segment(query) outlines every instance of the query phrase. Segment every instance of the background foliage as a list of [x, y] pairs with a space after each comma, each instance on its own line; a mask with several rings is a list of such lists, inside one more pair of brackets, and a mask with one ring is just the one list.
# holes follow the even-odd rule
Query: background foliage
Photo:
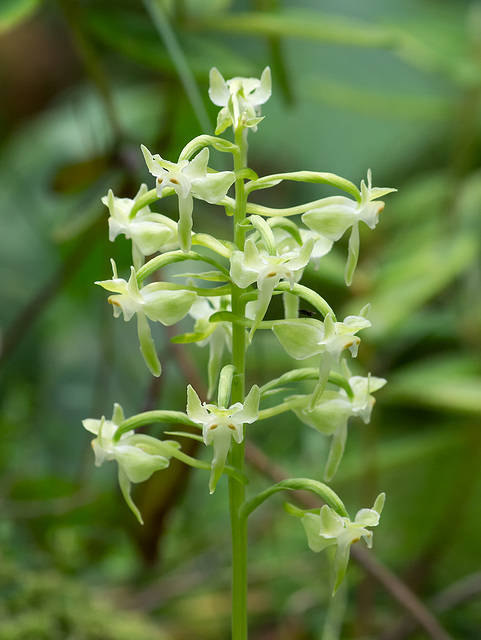
[[[131, 198], [148, 175], [139, 150], [140, 143], [172, 160], [191, 136], [213, 128], [215, 109], [207, 100], [208, 70], [216, 65], [225, 76], [257, 76], [268, 63], [273, 70], [274, 92], [257, 135], [251, 136], [250, 165], [259, 173], [305, 169], [334, 171], [359, 184], [370, 165], [376, 185], [397, 186], [375, 232], [362, 234], [360, 265], [347, 295], [342, 282], [343, 246], [307, 276], [340, 313], [356, 312], [369, 300], [373, 327], [363, 335], [359, 358], [364, 369], [387, 378], [370, 425], [351, 424], [347, 454], [335, 483], [353, 512], [385, 489], [388, 499], [372, 553], [403, 580], [438, 617], [451, 638], [480, 638], [480, 554], [481, 272], [481, 3], [461, 0], [338, 0], [169, 0], [4, 0], [0, 7], [0, 217], [1, 362], [0, 421], [0, 639], [194, 638], [212, 640], [227, 637], [229, 605], [229, 545], [226, 530], [225, 485], [209, 498], [204, 475], [173, 466], [139, 487], [136, 498], [147, 524], [141, 530], [119, 497], [114, 468], [96, 469], [81, 418], [111, 414], [113, 401], [121, 401], [127, 414], [156, 406], [184, 410], [186, 377], [200, 389], [207, 353], [193, 344], [184, 355], [170, 344], [166, 330], [157, 337], [166, 367], [160, 380], [152, 383], [139, 355], [134, 326], [113, 320], [104, 295], [92, 281], [110, 277], [109, 256], [114, 256], [120, 269], [130, 263], [128, 242], [108, 243], [105, 210], [99, 199], [109, 189]], [[408, 623], [402, 597], [395, 600], [370, 572], [350, 567], [349, 588], [331, 603], [323, 579], [327, 563], [307, 550], [303, 533], [273, 500], [252, 522], [252, 639], [292, 640], [351, 638], [394, 640], [429, 637]], [[255, 444], [290, 474], [315, 476], [327, 449], [323, 439], [287, 417], [253, 433]], [[265, 382], [286, 365], [272, 335], [265, 335], [250, 365], [252, 382]], [[285, 185], [272, 192], [285, 207], [302, 199], [296, 185]], [[229, 224], [207, 209], [196, 218], [205, 229]], [[259, 469], [254, 484], [263, 487], [274, 467]], [[170, 200], [161, 211], [175, 216]]]

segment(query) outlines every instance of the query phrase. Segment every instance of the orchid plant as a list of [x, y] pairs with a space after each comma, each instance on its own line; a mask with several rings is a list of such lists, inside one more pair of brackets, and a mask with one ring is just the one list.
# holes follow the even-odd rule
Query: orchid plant
[[[136, 316], [141, 354], [154, 377], [162, 373], [149, 322], [172, 325], [189, 316], [193, 322], [192, 332], [176, 335], [174, 342], [209, 345], [208, 396], [204, 402], [189, 384], [186, 390], [186, 411], [163, 408], [125, 418], [121, 407], [116, 403], [112, 419], [84, 420], [84, 427], [96, 436], [92, 443], [97, 466], [108, 460], [117, 461], [120, 487], [128, 505], [141, 524], [143, 519], [130, 494], [132, 485], [167, 467], [172, 457], [210, 473], [208, 488], [212, 494], [224, 475], [228, 476], [232, 539], [232, 640], [247, 640], [247, 519], [272, 494], [286, 490], [310, 490], [325, 502], [318, 514], [287, 504], [287, 512], [301, 519], [310, 549], [316, 552], [335, 545], [333, 592], [338, 588], [347, 569], [350, 545], [362, 538], [371, 546], [373, 526], [378, 524], [385, 494], [379, 495], [372, 509], [361, 509], [352, 521], [341, 499], [328, 485], [316, 479], [294, 478], [274, 485], [257, 495], [246, 497], [245, 442], [250, 431], [269, 423], [269, 418], [287, 411], [331, 441], [331, 450], [322, 475], [329, 482], [337, 471], [345, 448], [348, 420], [353, 416], [369, 422], [374, 401], [373, 393], [386, 384], [382, 378], [352, 376], [345, 360], [356, 357], [361, 339], [357, 334], [370, 326], [367, 307], [340, 322], [326, 300], [317, 292], [301, 284], [303, 273], [310, 264], [319, 269], [323, 257], [347, 230], [351, 230], [345, 279], [350, 284], [358, 258], [360, 222], [374, 229], [385, 203], [377, 200], [395, 189], [371, 187], [371, 173], [359, 189], [351, 182], [332, 173], [305, 171], [259, 176], [247, 166], [247, 137], [262, 122], [261, 107], [271, 96], [271, 73], [267, 67], [259, 79], [238, 77], [225, 81], [218, 69], [211, 69], [209, 96], [220, 109], [215, 135], [201, 135], [188, 142], [174, 163], [141, 147], [147, 167], [156, 180], [152, 190], [143, 184], [134, 199], [118, 198], [110, 191], [104, 201], [110, 212], [108, 223], [112, 242], [121, 233], [132, 240], [132, 265], [128, 280], [119, 277], [113, 260], [113, 278], [96, 282], [112, 294], [108, 299], [116, 317], [122, 314], [125, 322]], [[246, 353], [261, 331], [273, 331], [281, 348], [295, 361], [317, 356], [318, 367], [294, 368], [260, 387], [253, 380], [246, 396]], [[274, 187], [284, 180], [330, 185], [344, 193], [283, 209], [265, 207], [248, 200], [254, 191]], [[197, 427], [203, 434], [175, 430], [177, 436], [192, 437], [214, 448], [211, 463], [185, 455], [178, 442], [135, 433], [135, 429], [156, 422]], [[234, 223], [231, 240], [196, 232], [195, 200], [202, 200], [225, 211]], [[186, 275], [184, 284], [149, 279], [164, 266], [183, 261], [196, 261], [208, 265], [209, 271]], [[149, 209], [152, 205], [174, 194], [178, 198], [178, 222]], [[209, 166], [211, 149], [232, 155], [232, 171], [216, 171]], [[274, 295], [284, 296], [284, 318], [264, 320]], [[301, 317], [299, 301], [310, 304], [316, 317]], [[290, 395], [285, 391], [287, 384], [299, 384], [300, 393]], [[219, 135], [232, 126], [233, 142]], [[313, 381], [306, 392], [305, 380]]]

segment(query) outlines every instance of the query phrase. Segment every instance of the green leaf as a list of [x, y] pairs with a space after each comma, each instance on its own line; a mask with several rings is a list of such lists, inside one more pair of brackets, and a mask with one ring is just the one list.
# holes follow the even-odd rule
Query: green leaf
[[2, 0], [0, 7], [0, 35], [14, 28], [23, 21], [30, 17], [40, 4], [41, 0]]
[[363, 22], [352, 21], [343, 17], [334, 17], [326, 13], [297, 10], [259, 13], [258, 11], [248, 12], [237, 12], [230, 15], [224, 14], [209, 15], [190, 23], [194, 29], [212, 30], [229, 33], [255, 35], [266, 37], [291, 37], [306, 40], [312, 40], [350, 46], [375, 47], [391, 45], [394, 41], [394, 31], [383, 27], [376, 26]]
[[481, 413], [481, 367], [475, 359], [467, 356], [440, 356], [409, 365], [390, 375], [386, 395], [388, 400], [406, 402], [416, 405], [431, 407], [440, 411], [446, 410], [465, 413]]
[[352, 112], [373, 117], [429, 122], [446, 120], [452, 116], [455, 107], [454, 96], [428, 95], [407, 95], [406, 92], [388, 93], [385, 88], [378, 90], [369, 89], [360, 83], [356, 87], [354, 83], [344, 84], [330, 81], [327, 77], [314, 81], [308, 93], [315, 100], [334, 107], [348, 110]]
[[[174, 73], [173, 65], [153, 28], [147, 15], [119, 8], [113, 12], [110, 8], [92, 6], [85, 17], [89, 31], [110, 49], [149, 68]], [[187, 38], [180, 32], [178, 36], [189, 64], [196, 76], [207, 78], [209, 69], [221, 60], [223, 71], [228, 77], [232, 75], [253, 76], [257, 70], [257, 65], [247, 62], [245, 57], [235, 53], [233, 48], [219, 43], [207, 35], [189, 33]]]
[[398, 236], [396, 240], [396, 247], [386, 247], [386, 258], [383, 265], [379, 270], [378, 282], [375, 295], [369, 295], [372, 306], [370, 317], [372, 324], [371, 338], [383, 338], [395, 331], [402, 331], [404, 326], [422, 306], [441, 292], [449, 285], [476, 260], [478, 248], [478, 239], [473, 233], [459, 233], [450, 237], [440, 237], [439, 232], [427, 228], [424, 233], [418, 228], [403, 238]]

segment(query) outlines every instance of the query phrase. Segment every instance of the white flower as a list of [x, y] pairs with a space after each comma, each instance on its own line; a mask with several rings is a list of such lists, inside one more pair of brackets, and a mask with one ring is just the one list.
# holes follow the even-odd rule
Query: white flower
[[336, 551], [334, 563], [334, 569], [335, 577], [333, 589], [333, 595], [342, 581], [346, 571], [349, 559], [351, 545], [363, 538], [370, 549], [372, 545], [372, 532], [366, 528], [378, 525], [386, 494], [382, 493], [378, 496], [372, 509], [361, 509], [356, 515], [355, 520], [351, 521], [348, 517], [342, 517], [326, 504], [322, 507], [319, 515], [307, 513], [301, 518], [308, 540], [309, 546], [314, 552], [318, 552], [330, 546], [336, 545]]
[[133, 502], [131, 496], [131, 484], [145, 481], [156, 471], [168, 467], [173, 451], [179, 448], [179, 443], [172, 441], [161, 441], [147, 435], [137, 434], [132, 430], [122, 434], [119, 439], [115, 438], [116, 432], [124, 420], [122, 407], [115, 403], [112, 420], [84, 419], [83, 424], [84, 428], [97, 436], [91, 443], [95, 456], [95, 463], [98, 467], [105, 461], [115, 460], [118, 464], [118, 475], [120, 488], [127, 503], [142, 525], [143, 521], [138, 509]]
[[157, 154], [153, 156], [147, 148], [142, 145], [142, 150], [149, 172], [156, 177], [156, 188], [158, 196], [162, 197], [163, 190], [168, 187], [173, 188], [178, 197], [179, 205], [179, 244], [183, 251], [188, 252], [191, 246], [192, 217], [194, 196], [210, 203], [217, 203], [225, 197], [228, 190], [235, 180], [235, 175], [232, 171], [208, 172], [207, 167], [209, 156], [209, 150], [206, 146], [193, 160], [183, 160], [178, 163], [173, 163], [163, 159]]
[[242, 442], [244, 436], [243, 431], [243, 423], [251, 424], [256, 421], [258, 417], [259, 399], [260, 395], [258, 386], [254, 385], [251, 389], [243, 404], [239, 402], [226, 408], [211, 404], [202, 403], [194, 389], [188, 385], [187, 414], [192, 421], [202, 426], [205, 445], [213, 444], [214, 452], [211, 475], [209, 483], [210, 494], [214, 492], [217, 482], [222, 474], [232, 438], [238, 443]]
[[355, 333], [372, 325], [363, 315], [346, 317], [343, 322], [334, 322], [329, 312], [323, 322], [313, 318], [281, 320], [274, 324], [273, 330], [286, 352], [295, 359], [302, 360], [318, 354], [322, 354], [319, 371], [319, 381], [311, 400], [310, 411], [314, 408], [324, 390], [333, 362], [339, 362], [342, 352], [348, 348], [352, 356], [356, 358], [360, 339]]
[[250, 335], [251, 338], [265, 315], [275, 288], [281, 280], [287, 280], [291, 287], [300, 279], [303, 269], [307, 264], [313, 248], [313, 241], [309, 240], [301, 247], [296, 250], [274, 255], [269, 254], [267, 250], [258, 248], [251, 238], [245, 242], [244, 252], [236, 251], [232, 254], [230, 274], [233, 281], [239, 288], [245, 288], [257, 281], [258, 293], [258, 299], [256, 309], [256, 313]]
[[324, 479], [329, 482], [336, 472], [344, 452], [347, 435], [347, 429], [348, 421], [351, 416], [359, 416], [366, 424], [370, 422], [371, 414], [375, 399], [371, 394], [384, 386], [386, 382], [384, 378], [352, 376], [348, 380], [353, 392], [353, 398], [349, 397], [346, 391], [342, 388], [338, 391], [325, 390], [311, 411], [307, 407], [294, 410], [299, 419], [306, 424], [316, 429], [325, 435], [332, 436], [331, 447], [324, 474]]
[[345, 275], [347, 284], [351, 283], [359, 252], [359, 222], [364, 222], [373, 230], [377, 224], [379, 215], [384, 208], [384, 202], [374, 200], [397, 190], [389, 188], [372, 188], [371, 183], [371, 172], [369, 169], [367, 178], [368, 182], [367, 187], [363, 179], [361, 183], [361, 203], [344, 196], [335, 196], [324, 199], [323, 204], [302, 215], [302, 220], [309, 228], [327, 239], [334, 241], [338, 241], [348, 228], [352, 228], [349, 244], [349, 252]]
[[147, 188], [144, 183], [140, 188], [134, 199], [114, 197], [113, 191], [109, 190], [108, 196], [102, 198], [102, 202], [109, 207], [110, 216], [108, 220], [110, 241], [114, 241], [119, 234], [123, 234], [128, 238], [132, 239], [134, 263], [140, 265], [140, 256], [146, 256], [161, 250], [168, 251], [178, 248], [178, 231], [176, 222], [161, 214], [151, 212], [147, 205], [138, 211], [134, 217], [130, 218], [131, 209], [141, 197], [147, 193]]
[[[321, 258], [330, 252], [333, 245], [333, 241], [328, 239], [309, 229], [298, 228], [302, 246], [312, 239], [313, 244], [313, 248], [308, 261], [313, 263], [316, 270], [319, 268]], [[300, 245], [293, 235], [280, 226], [275, 226], [271, 223], [276, 219], [271, 217], [270, 221], [275, 239], [276, 244], [279, 254], [290, 251], [298, 250]]]
[[153, 374], [159, 376], [161, 372], [161, 367], [158, 360], [149, 325], [147, 319], [168, 326], [174, 324], [186, 316], [197, 297], [197, 293], [186, 290], [167, 290], [162, 288], [162, 283], [151, 283], [139, 290], [135, 269], [131, 266], [131, 274], [128, 282], [118, 277], [115, 263], [112, 259], [113, 279], [95, 282], [105, 289], [115, 293], [107, 299], [113, 307], [115, 317], [119, 316], [122, 311], [125, 321], [129, 321], [135, 313], [137, 315], [138, 329], [141, 350], [147, 365]]
[[210, 82], [209, 94], [210, 98], [215, 105], [223, 107], [218, 115], [216, 134], [222, 133], [228, 126], [232, 125], [235, 131], [239, 126], [250, 127], [255, 131], [258, 123], [262, 120], [259, 107], [267, 101], [271, 94], [271, 77], [270, 68], [266, 67], [262, 74], [260, 79], [236, 77], [226, 81], [216, 68], [211, 69], [209, 78]]

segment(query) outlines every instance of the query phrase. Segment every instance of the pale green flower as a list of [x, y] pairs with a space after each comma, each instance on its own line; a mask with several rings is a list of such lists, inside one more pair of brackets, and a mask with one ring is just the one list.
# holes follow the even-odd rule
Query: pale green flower
[[326, 198], [322, 204], [302, 215], [302, 220], [310, 229], [332, 241], [338, 241], [348, 228], [352, 229], [349, 244], [349, 250], [345, 276], [347, 284], [351, 283], [359, 252], [359, 222], [364, 222], [373, 230], [377, 224], [380, 212], [384, 209], [385, 203], [376, 199], [397, 190], [389, 188], [372, 188], [371, 183], [371, 172], [369, 169], [367, 178], [369, 183], [361, 182], [361, 203], [344, 196], [335, 196]]
[[223, 472], [232, 437], [238, 444], [242, 442], [244, 436], [243, 427], [245, 423], [251, 424], [257, 420], [260, 394], [258, 385], [253, 386], [243, 404], [239, 402], [234, 404], [227, 408], [222, 407], [212, 404], [202, 403], [194, 389], [189, 384], [187, 400], [187, 414], [190, 419], [197, 424], [202, 425], [204, 441], [206, 445], [214, 444], [214, 456], [212, 462], [212, 468], [209, 486], [210, 493], [214, 492], [217, 483]]
[[332, 241], [310, 230], [300, 229], [300, 233], [303, 243], [305, 243], [312, 239], [313, 243], [313, 249], [309, 259], [309, 261], [313, 263], [316, 270], [319, 269], [321, 258], [330, 252], [333, 245]]
[[338, 391], [325, 390], [315, 405], [312, 409], [307, 407], [294, 410], [299, 419], [304, 423], [314, 428], [325, 435], [332, 436], [330, 451], [324, 474], [324, 479], [329, 482], [336, 472], [344, 452], [347, 435], [348, 420], [352, 416], [359, 416], [366, 424], [370, 422], [371, 414], [375, 399], [371, 394], [384, 386], [386, 382], [384, 378], [353, 376], [348, 378], [349, 383], [354, 395], [351, 399], [343, 388]]
[[182, 250], [186, 252], [190, 250], [191, 244], [193, 196], [210, 203], [217, 203], [225, 197], [230, 187], [235, 180], [235, 173], [230, 171], [214, 172], [208, 172], [209, 150], [206, 146], [191, 160], [183, 160], [178, 163], [173, 163], [163, 159], [157, 154], [153, 156], [147, 148], [142, 145], [142, 150], [149, 172], [156, 177], [156, 188], [158, 196], [162, 197], [163, 190], [168, 187], [173, 188], [178, 197], [179, 205], [179, 243]]
[[258, 295], [255, 318], [250, 334], [251, 338], [266, 313], [275, 288], [281, 280], [287, 280], [291, 287], [300, 279], [303, 270], [309, 260], [313, 247], [313, 240], [309, 240], [301, 247], [294, 251], [288, 251], [281, 254], [271, 255], [264, 249], [259, 250], [257, 246], [251, 238], [245, 242], [244, 252], [236, 251], [232, 254], [230, 274], [233, 282], [240, 288], [245, 288], [257, 281]]
[[271, 76], [270, 67], [265, 68], [260, 79], [235, 77], [226, 81], [216, 68], [212, 68], [210, 72], [210, 83], [209, 94], [210, 98], [215, 105], [223, 107], [218, 115], [216, 134], [222, 133], [228, 126], [232, 125], [234, 130], [241, 126], [252, 128], [255, 132], [258, 123], [263, 119], [260, 115], [260, 106], [268, 100], [271, 94]]
[[122, 311], [125, 321], [129, 321], [133, 315], [137, 314], [138, 332], [141, 350], [147, 365], [153, 374], [159, 376], [161, 371], [150, 329], [147, 319], [169, 326], [174, 324], [186, 316], [197, 297], [197, 293], [186, 290], [167, 290], [162, 287], [162, 283], [151, 283], [139, 290], [135, 269], [131, 266], [131, 274], [128, 282], [118, 277], [115, 263], [112, 259], [113, 279], [101, 281], [94, 283], [115, 294], [108, 298], [109, 303], [113, 306], [114, 316], [118, 317]]
[[141, 264], [142, 256], [146, 256], [162, 250], [169, 251], [178, 248], [178, 237], [177, 223], [164, 215], [151, 212], [147, 205], [138, 211], [134, 217], [130, 218], [131, 209], [141, 197], [147, 193], [147, 186], [143, 183], [134, 199], [114, 197], [113, 191], [109, 190], [108, 196], [102, 198], [102, 202], [109, 208], [110, 216], [108, 220], [110, 241], [114, 241], [117, 236], [121, 234], [132, 240], [134, 265], [137, 267]]
[[115, 403], [112, 419], [107, 421], [103, 416], [101, 420], [87, 419], [83, 420], [84, 429], [98, 436], [91, 442], [95, 457], [95, 466], [100, 466], [103, 462], [115, 460], [118, 464], [118, 472], [119, 484], [123, 495], [128, 505], [141, 524], [144, 524], [141, 515], [131, 497], [131, 484], [146, 481], [155, 471], [167, 468], [173, 452], [180, 447], [179, 443], [168, 440], [163, 442], [145, 434], [137, 434], [132, 430], [122, 434], [117, 441], [113, 438], [124, 419], [122, 407]]
[[372, 325], [363, 315], [346, 317], [343, 322], [334, 322], [329, 312], [323, 322], [313, 318], [280, 320], [274, 324], [273, 330], [286, 352], [295, 359], [302, 360], [318, 354], [322, 355], [319, 372], [319, 381], [311, 400], [310, 411], [315, 406], [324, 390], [333, 362], [339, 362], [342, 352], [348, 348], [352, 356], [356, 358], [360, 339], [355, 333]]
[[336, 550], [334, 562], [334, 575], [333, 596], [343, 579], [349, 562], [350, 545], [363, 538], [370, 549], [372, 545], [372, 532], [366, 527], [373, 527], [378, 525], [386, 494], [382, 493], [377, 498], [372, 509], [363, 509], [357, 512], [354, 522], [347, 517], [342, 517], [326, 504], [322, 507], [319, 515], [312, 513], [307, 513], [301, 518], [307, 537], [309, 546], [315, 553], [331, 546], [336, 546]]
[[[333, 241], [328, 239], [309, 229], [298, 228], [302, 245], [306, 244], [311, 239], [313, 243], [313, 247], [309, 258], [309, 262], [313, 263], [316, 270], [319, 268], [321, 258], [330, 252], [333, 245]], [[298, 250], [300, 245], [296, 240], [293, 235], [282, 228], [274, 227], [273, 231], [278, 251], [281, 254], [290, 251]]]

